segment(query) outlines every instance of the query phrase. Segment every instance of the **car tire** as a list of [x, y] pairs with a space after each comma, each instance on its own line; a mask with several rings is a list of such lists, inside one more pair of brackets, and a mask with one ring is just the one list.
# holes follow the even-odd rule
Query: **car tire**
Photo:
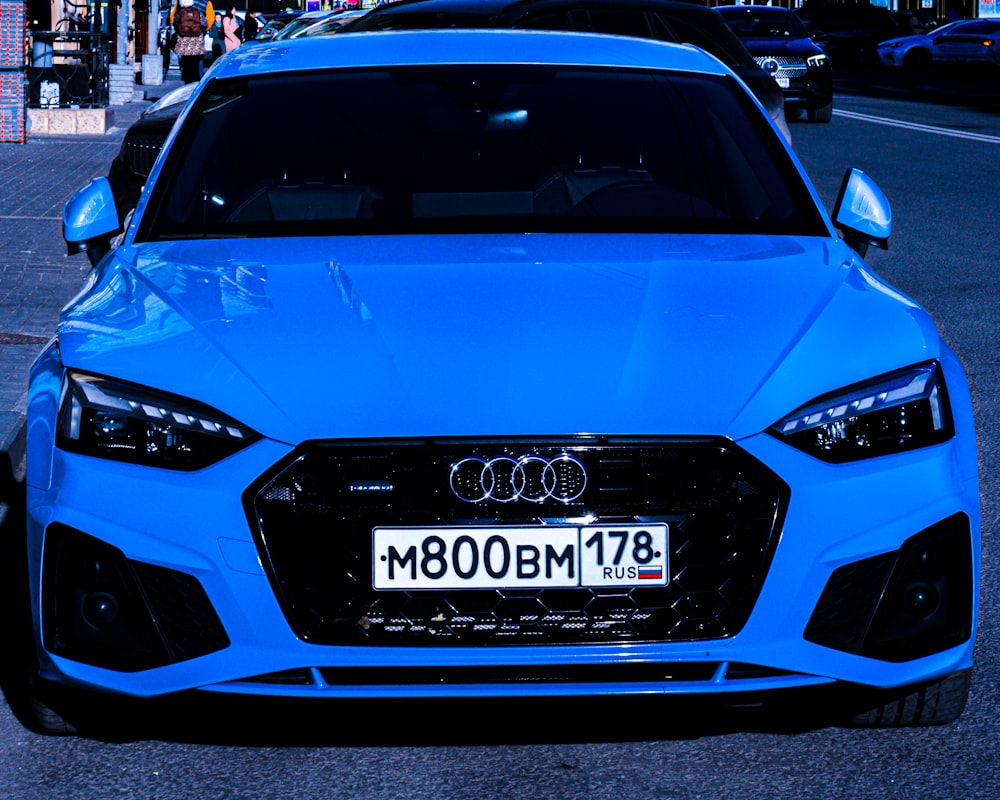
[[0, 538], [3, 542], [5, 557], [0, 562], [0, 590], [5, 613], [0, 619], [0, 638], [4, 643], [4, 657], [0, 662], [0, 687], [12, 713], [25, 728], [35, 733], [46, 735], [74, 735], [77, 728], [57, 709], [58, 703], [48, 696], [38, 678], [29, 595], [25, 529], [25, 485], [4, 475], [0, 510]]
[[825, 105], [808, 111], [808, 118], [810, 122], [829, 123], [832, 118], [833, 102], [832, 100]]
[[4, 544], [5, 557], [0, 568], [0, 600], [7, 611], [0, 620], [0, 637], [4, 643], [4, 657], [0, 662], [0, 688], [12, 713], [24, 727], [35, 733], [60, 735], [72, 732], [72, 726], [59, 714], [52, 709], [35, 693], [36, 664], [34, 655], [33, 638], [28, 592], [24, 505], [24, 484], [3, 475], [2, 496], [0, 500], [0, 539]]
[[905, 55], [903, 59], [903, 68], [915, 72], [919, 72], [927, 70], [931, 64], [931, 57], [930, 53], [926, 48], [916, 47], [909, 50]]
[[860, 696], [860, 711], [856, 706], [847, 723], [855, 727], [878, 728], [892, 728], [914, 726], [944, 725], [952, 722], [960, 716], [966, 706], [970, 686], [971, 668], [930, 683], [906, 687], [886, 693]]

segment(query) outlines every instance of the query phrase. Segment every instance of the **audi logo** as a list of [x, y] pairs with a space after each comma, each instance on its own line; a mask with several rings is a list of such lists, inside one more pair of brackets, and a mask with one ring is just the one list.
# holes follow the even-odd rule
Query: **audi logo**
[[587, 481], [586, 471], [582, 463], [571, 455], [563, 453], [551, 458], [531, 453], [517, 458], [505, 455], [492, 458], [467, 457], [451, 465], [450, 474], [450, 485], [455, 497], [470, 504], [490, 500], [505, 503], [521, 500], [538, 503], [551, 499], [563, 503], [573, 502], [583, 494]]

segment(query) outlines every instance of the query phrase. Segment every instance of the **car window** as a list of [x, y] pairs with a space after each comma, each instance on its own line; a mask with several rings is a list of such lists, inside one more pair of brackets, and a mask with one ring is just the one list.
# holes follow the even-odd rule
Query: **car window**
[[1000, 21], [994, 20], [975, 20], [964, 26], [959, 29], [949, 32], [959, 33], [964, 35], [968, 34], [972, 35], [979, 34], [991, 34], [1000, 29]]
[[708, 11], [704, 13], [686, 15], [673, 12], [669, 13], [658, 12], [651, 15], [655, 21], [656, 39], [692, 44], [712, 54], [728, 65], [734, 68], [755, 68], [756, 64], [746, 47], [732, 31], [718, 12]]
[[526, 14], [511, 22], [511, 26], [521, 29], [550, 30], [567, 30], [631, 36], [641, 38], [652, 38], [650, 28], [644, 12], [627, 9], [573, 9], [569, 10], [544, 10]]
[[727, 22], [736, 34], [744, 39], [761, 38], [772, 38], [795, 39], [808, 38], [808, 34], [800, 20], [793, 13], [765, 7], [742, 8], [734, 12], [726, 11], [722, 13]]
[[579, 18], [578, 29], [587, 31], [630, 36], [642, 38], [651, 38], [650, 27], [645, 13], [640, 11], [620, 11], [616, 9], [595, 9], [587, 11], [575, 12], [574, 17]]
[[[569, 12], [562, 10], [545, 10], [534, 13], [530, 13], [518, 19], [514, 27], [524, 29], [541, 30], [570, 31], [578, 29]], [[586, 25], [586, 20], [581, 20], [582, 24]]]
[[344, 32], [349, 31], [409, 30], [420, 29], [474, 28], [485, 27], [489, 20], [489, 15], [478, 11], [427, 11], [420, 8], [418, 4], [412, 9], [381, 13], [377, 8], [357, 20], [353, 20], [343, 28]]
[[[731, 78], [630, 70], [460, 65], [271, 75], [212, 82], [187, 115], [140, 226], [139, 239], [485, 231], [650, 231], [826, 234], [824, 223], [782, 144], [745, 93]], [[258, 141], [277, 141], [289, 128], [318, 147], [259, 148]], [[315, 102], [324, 96], [338, 98], [333, 104]]]

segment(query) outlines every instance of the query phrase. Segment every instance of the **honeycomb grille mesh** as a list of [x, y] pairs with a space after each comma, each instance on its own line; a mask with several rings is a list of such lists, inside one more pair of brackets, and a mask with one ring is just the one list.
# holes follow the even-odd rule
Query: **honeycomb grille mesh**
[[[261, 555], [290, 624], [300, 638], [318, 644], [446, 645], [708, 640], [733, 636], [746, 622], [761, 587], [777, 537], [788, 488], [762, 465], [724, 439], [628, 441], [571, 438], [564, 440], [457, 441], [372, 444], [318, 444], [305, 448], [250, 490], [247, 503]], [[599, 588], [379, 591], [372, 587], [372, 529], [379, 526], [532, 525], [582, 518], [605, 522], [666, 522], [669, 530], [669, 580], [666, 586]], [[519, 458], [528, 454], [551, 460], [570, 453], [587, 471], [586, 491], [573, 501], [464, 502], [449, 488], [450, 467], [466, 458]]]
[[754, 57], [757, 64], [763, 68], [769, 62], [774, 62], [778, 64], [778, 69], [772, 73], [774, 78], [795, 78], [804, 76], [808, 71], [808, 67], [804, 59], [799, 57], [779, 56], [768, 56], [766, 57]]

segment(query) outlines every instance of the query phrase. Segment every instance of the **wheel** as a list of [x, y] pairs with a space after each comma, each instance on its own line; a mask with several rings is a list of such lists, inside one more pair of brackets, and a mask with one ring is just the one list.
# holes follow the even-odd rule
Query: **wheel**
[[0, 535], [4, 556], [0, 561], [0, 605], [6, 612], [0, 616], [0, 642], [4, 643], [0, 663], [0, 689], [13, 715], [23, 727], [34, 733], [49, 736], [86, 736], [107, 741], [125, 741], [146, 723], [145, 710], [117, 697], [70, 688], [42, 679], [39, 675], [28, 578], [25, 497], [25, 483], [13, 480], [0, 463]]
[[[944, 725], [952, 722], [960, 716], [966, 705], [970, 686], [971, 668], [931, 683], [901, 688], [892, 692], [869, 695], [867, 699], [862, 698], [862, 708], [853, 712], [848, 723], [856, 727], [883, 728], [914, 726]], [[875, 701], [871, 706], [866, 704]]]
[[5, 558], [0, 561], [0, 601], [8, 612], [0, 617], [0, 641], [4, 641], [4, 656], [0, 661], [0, 688], [13, 714], [24, 727], [33, 732], [45, 735], [74, 735], [78, 730], [59, 710], [57, 696], [38, 680], [28, 585], [25, 528], [25, 486], [8, 476], [0, 476], [0, 541], [4, 544]]
[[786, 105], [785, 110], [785, 118], [787, 122], [793, 122], [799, 120], [802, 115], [802, 108], [798, 106], [792, 106]]
[[929, 68], [931, 64], [931, 58], [930, 51], [924, 48], [918, 47], [910, 49], [904, 56], [903, 61], [903, 67], [908, 70], [915, 71], [923, 71]]
[[808, 112], [808, 118], [810, 122], [829, 123], [832, 118], [833, 102], [832, 100], [825, 105], [815, 109], [810, 109]]

